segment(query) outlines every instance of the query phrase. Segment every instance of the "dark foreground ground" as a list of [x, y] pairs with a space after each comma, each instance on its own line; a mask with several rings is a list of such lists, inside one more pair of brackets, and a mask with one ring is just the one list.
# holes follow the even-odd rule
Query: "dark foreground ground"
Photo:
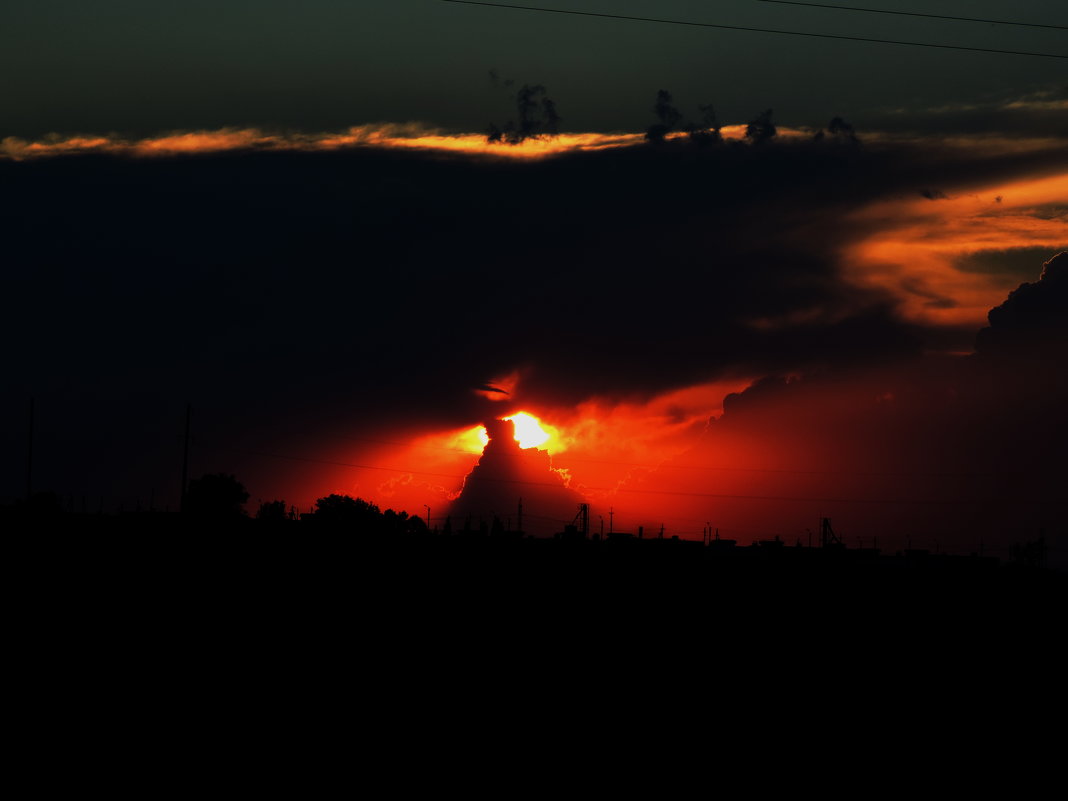
[[747, 604], [781, 620], [828, 620], [862, 627], [874, 624], [866, 615], [881, 611], [917, 616], [916, 623], [938, 619], [937, 609], [1028, 608], [1037, 615], [1063, 601], [1068, 575], [1042, 566], [1041, 553], [1022, 551], [1012, 561], [917, 551], [885, 553], [870, 549], [792, 547], [776, 542], [742, 547], [665, 539], [601, 541], [529, 538], [518, 535], [395, 533], [293, 521], [270, 524], [246, 519], [227, 524], [183, 519], [178, 515], [143, 514], [118, 517], [88, 515], [49, 519], [7, 517], [2, 546], [10, 582], [45, 607], [65, 601], [79, 606], [112, 601], [116, 609], [134, 615], [157, 606], [194, 612], [236, 605], [265, 608], [276, 603], [314, 614], [315, 620], [351, 613], [351, 604], [386, 615], [408, 611], [427, 615], [455, 604], [469, 604], [482, 615], [506, 618], [515, 610], [569, 611], [561, 626], [577, 625], [594, 617], [604, 622], [657, 613], [712, 621], [730, 616]]
[[[965, 735], [998, 751], [1033, 737], [1032, 720], [1049, 716], [1063, 693], [1057, 653], [1063, 636], [1065, 576], [1036, 567], [928, 555], [894, 556], [770, 547], [718, 552], [695, 543], [664, 541], [584, 542], [430, 535], [387, 538], [321, 527], [185, 524], [142, 517], [86, 519], [60, 530], [8, 519], [0, 542], [6, 598], [9, 728], [18, 738], [11, 755], [42, 787], [107, 786], [113, 793], [138, 792], [147, 782], [181, 792], [222, 784], [236, 791], [251, 784], [297, 795], [342, 779], [360, 787], [373, 780], [408, 787], [536, 785], [576, 762], [595, 772], [612, 763], [613, 781], [635, 782], [633, 755], [722, 772], [734, 761], [723, 751], [761, 753], [767, 749], [810, 752], [821, 741], [860, 771], [916, 753], [941, 756]], [[649, 793], [661, 791], [668, 778], [658, 767]]]

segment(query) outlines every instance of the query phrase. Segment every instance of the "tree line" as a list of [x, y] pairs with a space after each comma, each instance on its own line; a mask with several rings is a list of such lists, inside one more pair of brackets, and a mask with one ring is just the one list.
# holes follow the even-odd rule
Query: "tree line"
[[[545, 86], [525, 84], [515, 92], [516, 118], [501, 125], [492, 122], [487, 129], [487, 141], [493, 143], [518, 144], [528, 139], [557, 135], [563, 118], [559, 114], [555, 103], [548, 95]], [[657, 93], [652, 110], [657, 120], [645, 130], [645, 140], [654, 144], [662, 144], [670, 134], [684, 132], [692, 142], [702, 146], [723, 142], [722, 127], [712, 103], [698, 105], [697, 120], [687, 120], [676, 104], [670, 91], [661, 88]], [[778, 130], [774, 122], [772, 109], [765, 109], [747, 122], [745, 137], [751, 144], [761, 144], [776, 138]], [[833, 141], [851, 144], [859, 144], [854, 126], [836, 115], [823, 130], [816, 131], [812, 138], [818, 141]], [[491, 80], [496, 84], [500, 82], [495, 73], [491, 71]], [[510, 86], [512, 82], [508, 81], [503, 85]]]

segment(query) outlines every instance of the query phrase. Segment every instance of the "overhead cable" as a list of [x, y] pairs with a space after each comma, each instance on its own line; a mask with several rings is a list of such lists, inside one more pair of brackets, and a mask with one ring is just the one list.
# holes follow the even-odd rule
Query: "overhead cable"
[[838, 40], [962, 51], [1034, 57], [1068, 59], [1068, 53], [1062, 54], [1012, 50], [956, 45], [919, 42], [833, 34], [753, 27], [671, 19], [633, 16], [498, 3], [482, 2], [478, 0], [440, 0], [449, 3], [505, 9], [632, 21], [761, 33]]
[[756, 0], [761, 2], [837, 10], [904, 16], [979, 23], [1059, 30], [1068, 30], [1068, 26], [1051, 24], [989, 19], [894, 10], [847, 6], [821, 3], [802, 2], [798, 0]]

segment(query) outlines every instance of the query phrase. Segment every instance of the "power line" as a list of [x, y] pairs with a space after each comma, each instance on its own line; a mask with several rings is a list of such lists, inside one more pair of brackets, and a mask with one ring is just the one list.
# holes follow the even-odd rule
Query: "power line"
[[309, 457], [305, 457], [230, 447], [209, 447], [208, 450], [219, 450], [255, 456], [310, 463], [398, 473], [446, 478], [465, 478], [466, 475], [449, 474], [415, 470], [403, 468], [394, 468]]
[[[719, 499], [777, 501], [788, 502], [852, 504], [865, 504], [970, 505], [978, 502], [974, 499], [842, 498], [738, 494], [728, 493], [708, 493], [617, 487], [601, 487], [581, 484], [586, 491]], [[220, 447], [215, 449], [262, 457], [371, 470], [444, 478], [467, 479], [471, 474], [459, 475], [370, 465], [257, 451], [241, 448]], [[479, 476], [478, 480], [492, 483], [559, 488], [564, 485], [553, 482], [540, 482]], [[1050, 505], [1058, 502], [1030, 499], [1021, 502], [1042, 505]], [[998, 503], [1006, 500], [987, 497], [984, 503]]]
[[444, 2], [497, 8], [633, 21], [762, 33], [884, 44], [999, 54], [1068, 59], [1068, 54], [1057, 54], [1028, 51], [1019, 51], [977, 47], [861, 37], [844, 35], [762, 28], [659, 18], [631, 16], [498, 3], [482, 2], [478, 0], [440, 0]]
[[[565, 470], [572, 464], [595, 464], [637, 468], [650, 471], [673, 470], [817, 476], [946, 478], [1015, 478], [1033, 475], [1050, 475], [1049, 469], [1021, 469], [998, 471], [923, 471], [907, 470], [885, 471], [850, 469], [823, 470], [815, 469], [743, 467], [738, 466], [673, 464], [668, 461], [651, 462], [638, 462], [572, 457], [567, 450], [554, 453], [550, 449], [550, 455], [554, 463], [562, 463]], [[380, 444], [423, 450], [432, 450], [459, 454], [474, 458], [481, 456], [481, 452], [436, 446], [418, 441], [404, 442], [357, 437], [335, 434], [328, 436], [332, 439]], [[1053, 471], [1057, 475], [1067, 471]]]
[[718, 465], [697, 465], [675, 464], [665, 461], [654, 464], [594, 459], [571, 458], [565, 453], [553, 454], [554, 462], [559, 461], [566, 466], [572, 464], [603, 464], [617, 466], [641, 468], [652, 471], [667, 470], [681, 470], [746, 473], [777, 474], [816, 476], [896, 477], [939, 478], [977, 478], [982, 477], [1001, 478], [1049, 474], [1049, 470], [1022, 470], [987, 472], [968, 471], [964, 472], [900, 471], [880, 471], [847, 469], [829, 470], [743, 467]]
[[802, 2], [798, 0], [757, 0], [760, 2], [849, 11], [929, 18], [936, 19], [1004, 25], [1059, 30], [1068, 30], [1068, 26], [1048, 24], [978, 18], [881, 9], [846, 6], [820, 3]]
[[[926, 471], [906, 470], [886, 471], [851, 469], [837, 469], [833, 470], [747, 467], [720, 465], [705, 465], [673, 464], [668, 461], [648, 462], [638, 462], [572, 457], [567, 450], [554, 453], [550, 450], [553, 461], [563, 463], [564, 469], [573, 464], [595, 464], [637, 468], [650, 471], [673, 470], [817, 476], [892, 477], [937, 478], [1016, 478], [1033, 475], [1050, 475], [1049, 469], [1019, 469], [999, 471]], [[437, 446], [419, 440], [406, 442], [359, 437], [331, 433], [327, 439], [372, 443], [422, 450], [431, 450], [459, 454], [473, 458], [481, 456], [481, 452]], [[426, 475], [454, 476], [447, 474], [431, 474]], [[1057, 470], [1055, 475], [1068, 472]], [[348, 466], [360, 466], [339, 463]], [[414, 472], [407, 470], [400, 472]]]

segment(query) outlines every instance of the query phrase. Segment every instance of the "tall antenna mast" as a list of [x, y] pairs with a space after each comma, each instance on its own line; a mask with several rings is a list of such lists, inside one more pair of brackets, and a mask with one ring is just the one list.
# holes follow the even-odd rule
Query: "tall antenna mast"
[[190, 433], [191, 409], [191, 403], [187, 403], [184, 440], [184, 450], [182, 471], [180, 504], [179, 508], [182, 513], [186, 511], [187, 482], [188, 470]]
[[28, 503], [31, 499], [32, 493], [32, 475], [33, 459], [34, 437], [34, 423], [35, 399], [31, 396], [29, 407], [27, 453], [26, 484], [26, 499]]
[[842, 540], [834, 533], [830, 519], [826, 517], [821, 517], [821, 546], [825, 548], [834, 545], [843, 546]]

